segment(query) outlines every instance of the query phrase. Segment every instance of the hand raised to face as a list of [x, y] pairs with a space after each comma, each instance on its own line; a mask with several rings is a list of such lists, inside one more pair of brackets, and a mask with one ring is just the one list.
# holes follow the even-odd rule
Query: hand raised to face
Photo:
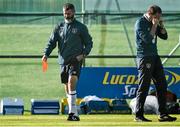
[[152, 21], [153, 25], [158, 25], [159, 23], [159, 19], [157, 18], [153, 18]]

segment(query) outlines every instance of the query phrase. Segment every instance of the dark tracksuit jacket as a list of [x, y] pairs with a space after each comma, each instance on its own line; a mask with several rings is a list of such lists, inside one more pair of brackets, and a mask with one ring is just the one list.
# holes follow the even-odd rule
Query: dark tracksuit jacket
[[137, 92], [136, 99], [137, 97], [136, 112], [136, 116], [142, 116], [144, 112], [143, 109], [146, 97], [148, 94], [149, 87], [150, 85], [151, 79], [153, 79], [157, 92], [158, 101], [159, 105], [159, 110], [160, 114], [162, 114], [166, 113], [165, 107], [166, 103], [166, 99], [165, 97], [167, 86], [162, 64], [160, 58], [158, 54], [157, 45], [157, 36], [162, 39], [166, 40], [168, 37], [167, 33], [163, 34], [160, 32], [162, 28], [159, 27], [161, 26], [157, 26], [157, 28], [156, 33], [154, 37], [150, 34], [151, 29], [153, 24], [144, 17], [146, 16], [142, 16], [141, 18], [136, 21], [135, 28], [136, 43], [137, 53], [137, 65], [139, 76], [139, 86]]
[[88, 55], [90, 52], [93, 44], [92, 39], [88, 32], [88, 30], [86, 26], [75, 19], [70, 23], [67, 23], [63, 22], [58, 24], [55, 28], [50, 37], [46, 48], [44, 52], [47, 57], [51, 54], [52, 51], [56, 46], [58, 43], [58, 54], [59, 64], [64, 65], [68, 64], [71, 60], [77, 58], [75, 57], [81, 54]]

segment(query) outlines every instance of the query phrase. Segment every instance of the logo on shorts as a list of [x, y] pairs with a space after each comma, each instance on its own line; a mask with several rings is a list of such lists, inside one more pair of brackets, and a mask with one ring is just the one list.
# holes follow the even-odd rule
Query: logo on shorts
[[75, 34], [77, 33], [77, 28], [72, 28], [72, 33]]
[[148, 69], [151, 68], [151, 64], [149, 63], [147, 63], [146, 66]]
[[76, 71], [73, 71], [72, 74], [76, 74]]

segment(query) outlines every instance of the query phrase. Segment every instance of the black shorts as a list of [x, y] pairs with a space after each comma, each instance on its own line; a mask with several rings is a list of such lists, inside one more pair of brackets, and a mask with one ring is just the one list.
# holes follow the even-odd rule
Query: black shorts
[[69, 76], [73, 75], [78, 77], [79, 79], [82, 64], [82, 62], [80, 62], [76, 60], [77, 61], [70, 62], [69, 64], [65, 65], [61, 65], [61, 75], [60, 73], [61, 78], [61, 82], [65, 84], [69, 82], [68, 81]]

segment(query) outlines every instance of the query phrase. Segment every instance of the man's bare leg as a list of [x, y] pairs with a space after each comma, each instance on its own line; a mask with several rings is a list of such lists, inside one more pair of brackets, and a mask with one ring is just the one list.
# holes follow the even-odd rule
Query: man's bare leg
[[74, 113], [76, 117], [77, 115], [78, 117], [78, 114], [76, 104], [76, 97], [77, 99], [76, 90], [76, 84], [78, 79], [77, 76], [69, 76], [68, 83], [66, 86], [66, 90], [68, 94], [67, 93], [68, 97], [68, 101], [69, 109], [69, 114], [72, 113]]

